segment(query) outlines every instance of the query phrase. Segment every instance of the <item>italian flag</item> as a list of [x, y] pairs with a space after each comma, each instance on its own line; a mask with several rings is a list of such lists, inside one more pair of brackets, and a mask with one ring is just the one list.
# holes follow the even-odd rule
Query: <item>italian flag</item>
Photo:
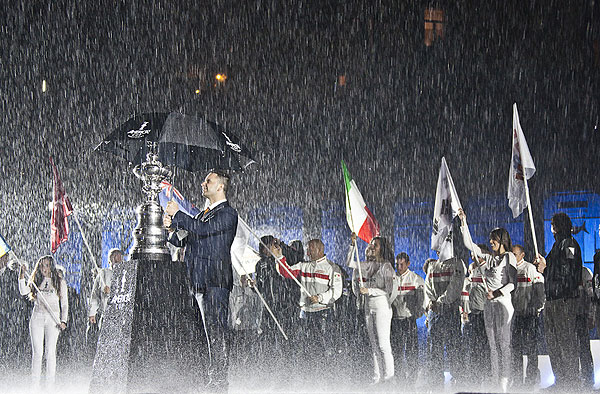
[[374, 216], [367, 207], [363, 198], [356, 184], [349, 173], [343, 160], [341, 161], [345, 184], [345, 193], [346, 215], [348, 224], [352, 232], [356, 233], [358, 237], [366, 242], [370, 242], [372, 238], [379, 235], [380, 227]]

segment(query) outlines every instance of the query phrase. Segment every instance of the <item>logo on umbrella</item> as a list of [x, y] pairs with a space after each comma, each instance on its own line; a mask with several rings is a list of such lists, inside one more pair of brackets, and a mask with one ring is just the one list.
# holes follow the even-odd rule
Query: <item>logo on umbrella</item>
[[223, 132], [222, 133], [226, 139], [226, 144], [234, 151], [238, 153], [241, 153], [242, 149], [241, 148], [238, 144], [233, 143], [229, 137]]
[[151, 129], [145, 129], [149, 122], [144, 122], [140, 127], [138, 130], [129, 130], [127, 133], [128, 137], [135, 139], [143, 138], [151, 132]]

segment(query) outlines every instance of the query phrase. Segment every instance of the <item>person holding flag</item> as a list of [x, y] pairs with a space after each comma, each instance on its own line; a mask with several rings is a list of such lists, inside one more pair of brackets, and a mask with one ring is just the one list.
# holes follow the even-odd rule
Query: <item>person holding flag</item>
[[28, 297], [34, 304], [29, 324], [32, 347], [32, 382], [35, 389], [39, 388], [41, 381], [42, 357], [45, 352], [46, 359], [46, 382], [51, 386], [55, 383], [56, 367], [56, 346], [59, 334], [66, 329], [69, 308], [67, 290], [67, 286], [62, 268], [57, 266], [53, 257], [48, 255], [42, 257], [38, 260], [27, 283], [25, 276], [26, 265], [21, 265], [18, 283], [20, 294]]
[[[380, 383], [382, 367], [384, 372], [384, 381], [388, 381], [394, 377], [394, 362], [390, 337], [392, 313], [391, 303], [395, 300], [392, 297], [395, 280], [395, 272], [392, 264], [394, 260], [393, 250], [386, 239], [379, 236], [380, 227], [374, 216], [368, 208], [356, 184], [352, 178], [343, 160], [341, 161], [345, 187], [345, 200], [347, 221], [352, 233], [352, 245], [348, 255], [349, 261], [348, 266], [353, 269], [352, 288], [360, 308], [364, 308], [366, 325], [373, 356], [374, 369], [373, 382]], [[368, 243], [365, 262], [359, 262], [356, 240], [357, 237]]]
[[444, 381], [444, 354], [448, 365], [453, 378], [458, 379], [462, 374], [459, 368], [459, 360], [461, 332], [461, 317], [459, 309], [465, 276], [465, 265], [462, 260], [454, 256], [453, 235], [453, 220], [461, 206], [445, 158], [442, 158], [440, 170], [438, 178], [431, 239], [431, 249], [436, 251], [438, 259], [430, 262], [426, 270], [425, 291], [427, 309], [428, 335], [427, 343], [429, 362], [429, 371], [434, 384], [441, 385]]
[[373, 377], [373, 383], [379, 383], [381, 379], [381, 369], [383, 369], [383, 378], [386, 383], [394, 377], [394, 359], [391, 344], [391, 322], [393, 314], [391, 306], [394, 300], [392, 296], [398, 293], [393, 290], [396, 282], [395, 272], [391, 262], [394, 261], [393, 250], [386, 238], [380, 237], [374, 237], [366, 248], [366, 261], [360, 262], [353, 272], [352, 283], [352, 289], [359, 303], [359, 308], [364, 308], [366, 326], [373, 357], [374, 372]]
[[511, 327], [514, 310], [511, 300], [511, 292], [515, 289], [517, 281], [517, 264], [515, 256], [512, 252], [512, 243], [508, 231], [503, 228], [497, 228], [491, 231], [489, 238], [493, 255], [482, 253], [481, 249], [472, 241], [467, 224], [466, 215], [461, 207], [457, 213], [462, 223], [461, 229], [465, 246], [485, 261], [477, 264], [477, 268], [483, 272], [483, 278], [487, 291], [484, 309], [484, 321], [490, 347], [491, 358], [492, 378], [498, 381], [503, 392], [507, 392], [509, 379], [512, 374], [511, 367]]
[[[335, 347], [334, 329], [336, 324], [333, 312], [335, 302], [339, 299], [342, 293], [343, 286], [341, 274], [333, 263], [327, 259], [323, 242], [319, 239], [311, 239], [307, 245], [307, 251], [308, 261], [303, 261], [290, 266], [287, 262], [287, 258], [283, 256], [280, 242], [274, 242], [272, 251], [278, 257], [277, 272], [284, 278], [291, 279], [295, 277], [307, 289], [309, 293], [301, 292], [299, 299], [296, 303], [300, 308], [301, 342], [311, 365], [318, 365], [320, 370], [322, 364], [330, 364], [334, 363]], [[285, 287], [278, 290], [285, 291]]]
[[123, 261], [123, 253], [120, 249], [113, 248], [108, 253], [108, 260], [109, 266], [98, 271], [94, 280], [90, 297], [90, 304], [88, 314], [88, 318], [89, 324], [95, 327], [99, 330], [101, 327], [101, 319], [104, 313], [110, 296], [113, 272], [113, 268], [115, 264], [121, 264]]

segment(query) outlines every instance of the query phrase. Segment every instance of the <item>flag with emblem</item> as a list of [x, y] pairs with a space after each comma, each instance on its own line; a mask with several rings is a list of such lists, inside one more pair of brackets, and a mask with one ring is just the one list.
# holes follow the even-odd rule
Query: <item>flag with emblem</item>
[[525, 180], [529, 180], [535, 173], [536, 169], [521, 127], [516, 102], [513, 106], [512, 148], [512, 154], [509, 175], [508, 191], [507, 195], [508, 199], [508, 204], [512, 212], [514, 218], [518, 217], [523, 211], [527, 207], [526, 184]]
[[431, 237], [431, 249], [438, 252], [441, 261], [454, 257], [453, 244], [452, 224], [453, 220], [458, 214], [458, 210], [462, 207], [459, 199], [445, 159], [443, 156], [438, 177], [433, 219], [433, 225]]
[[186, 199], [184, 197], [174, 186], [165, 180], [163, 180], [160, 185], [161, 189], [160, 193], [158, 195], [160, 204], [164, 210], [165, 209], [169, 201], [174, 201], [179, 205], [179, 209], [184, 213], [189, 216], [194, 218], [195, 217], [202, 212], [196, 206]]
[[345, 185], [345, 193], [346, 215], [348, 224], [352, 232], [356, 233], [358, 237], [366, 242], [370, 242], [374, 237], [379, 235], [380, 227], [374, 216], [368, 208], [356, 184], [352, 178], [343, 160], [341, 161]]
[[50, 159], [53, 171], [53, 199], [52, 206], [51, 229], [51, 249], [52, 253], [55, 253], [59, 245], [68, 239], [69, 229], [68, 217], [73, 211], [73, 209], [64, 187], [58, 173], [58, 171], [51, 157]]

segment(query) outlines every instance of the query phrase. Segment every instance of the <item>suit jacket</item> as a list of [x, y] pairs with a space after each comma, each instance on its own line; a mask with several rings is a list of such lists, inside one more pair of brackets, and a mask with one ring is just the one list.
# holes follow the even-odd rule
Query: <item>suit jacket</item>
[[205, 214], [200, 214], [196, 218], [192, 218], [180, 211], [173, 217], [172, 224], [173, 228], [186, 230], [189, 234], [181, 241], [175, 233], [171, 234], [169, 241], [176, 246], [186, 246], [185, 258], [192, 285], [197, 291], [211, 287], [225, 288], [231, 291], [233, 284], [233, 278], [230, 249], [236, 234], [238, 217], [236, 210], [225, 201]]

